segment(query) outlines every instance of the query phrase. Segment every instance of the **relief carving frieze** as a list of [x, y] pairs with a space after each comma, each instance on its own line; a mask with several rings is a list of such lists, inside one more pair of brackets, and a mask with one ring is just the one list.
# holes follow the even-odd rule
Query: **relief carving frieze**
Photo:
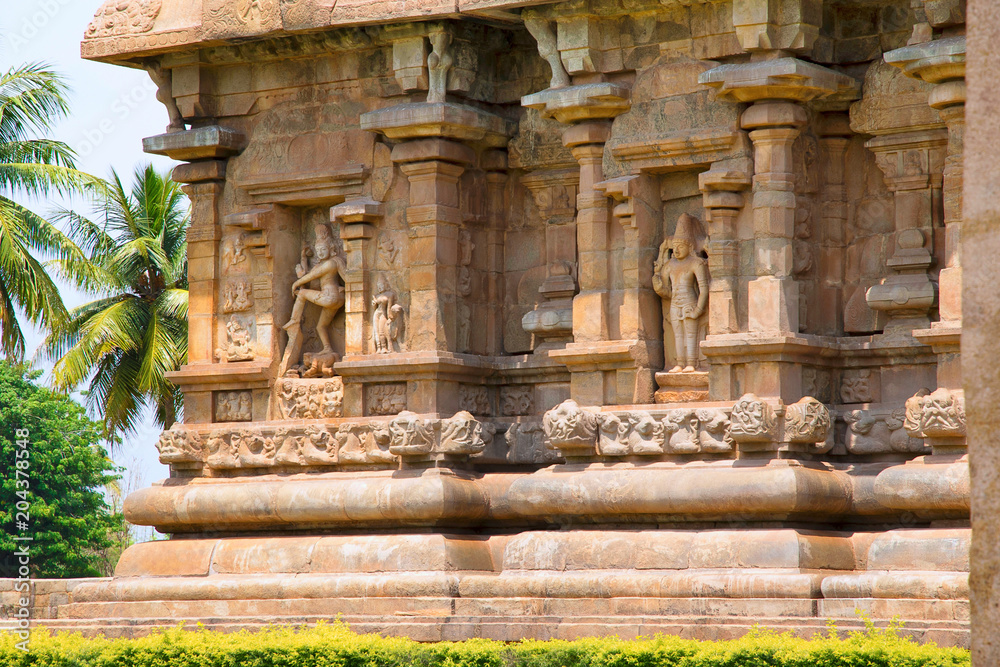
[[161, 10], [162, 0], [106, 0], [97, 11], [86, 30], [86, 38], [90, 39], [108, 37], [116, 35], [144, 33], [151, 31]]
[[904, 427], [906, 414], [903, 408], [888, 410], [854, 410], [846, 412], [842, 417], [847, 424], [845, 436], [845, 444], [848, 451], [855, 454], [918, 453], [926, 451], [925, 442], [920, 438], [911, 436]]
[[252, 392], [248, 390], [240, 390], [236, 391], [223, 391], [215, 392], [215, 422], [251, 421], [253, 417], [252, 404]]
[[227, 313], [240, 312], [251, 310], [254, 304], [253, 292], [250, 281], [246, 278], [226, 282], [224, 290], [224, 299], [223, 312]]
[[528, 385], [509, 385], [501, 387], [500, 391], [501, 413], [504, 416], [525, 416], [534, 413], [534, 390], [532, 386]]
[[407, 404], [406, 385], [403, 383], [370, 384], [365, 387], [365, 402], [367, 413], [374, 416], [395, 415], [405, 411]]
[[602, 412], [598, 416], [600, 428], [599, 454], [610, 457], [632, 455], [646, 456], [703, 454], [728, 454], [732, 452], [734, 443], [730, 434], [730, 421], [725, 411], [715, 408], [680, 408], [668, 410], [660, 420], [649, 412], [634, 411], [618, 414]]
[[251, 329], [254, 325], [251, 317], [248, 321], [233, 314], [226, 325], [227, 342], [225, 347], [217, 349], [215, 353], [216, 359], [221, 362], [231, 362], [252, 361], [255, 357], [255, 349]]
[[459, 404], [462, 410], [469, 412], [476, 415], [483, 415], [488, 416], [492, 414], [492, 410], [489, 389], [484, 386], [463, 384], [459, 386]]
[[337, 377], [325, 379], [296, 379], [286, 378], [278, 381], [278, 405], [281, 418], [290, 420], [313, 419], [328, 419], [342, 417], [344, 391], [342, 378]]
[[911, 437], [925, 439], [926, 443], [935, 449], [952, 449], [965, 447], [966, 431], [966, 418], [964, 406], [964, 396], [960, 393], [944, 388], [940, 388], [931, 393], [923, 389], [905, 402], [904, 428]]

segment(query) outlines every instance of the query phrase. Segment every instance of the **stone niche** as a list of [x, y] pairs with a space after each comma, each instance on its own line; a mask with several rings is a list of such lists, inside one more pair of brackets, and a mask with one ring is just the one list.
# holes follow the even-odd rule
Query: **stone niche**
[[102, 5], [82, 44], [85, 58], [150, 70], [170, 126], [143, 146], [182, 162], [173, 173], [191, 198], [189, 360], [171, 376], [185, 394], [185, 422], [165, 431], [157, 445], [171, 478], [128, 496], [128, 520], [172, 534], [172, 540], [127, 549], [111, 581], [81, 583], [53, 625], [94, 632], [128, 617], [127, 633], [143, 633], [174, 615], [222, 628], [261, 616], [296, 624], [343, 613], [355, 628], [429, 639], [553, 637], [683, 631], [707, 638], [737, 636], [754, 623], [811, 635], [830, 618], [853, 628], [860, 608], [881, 624], [898, 615], [917, 639], [968, 644], [969, 474], [961, 373], [960, 240], [964, 96], [964, 13], [943, 0], [753, 0], [548, 3], [512, 1], [433, 3], [253, 2], [238, 11], [215, 1], [113, 2]]

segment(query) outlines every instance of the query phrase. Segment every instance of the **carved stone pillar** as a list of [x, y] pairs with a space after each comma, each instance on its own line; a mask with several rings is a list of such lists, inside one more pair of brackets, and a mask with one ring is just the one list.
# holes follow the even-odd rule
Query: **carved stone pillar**
[[[966, 45], [964, 36], [956, 36], [911, 45], [885, 54], [886, 62], [899, 68], [909, 77], [933, 84], [927, 104], [938, 111], [947, 128], [947, 145], [942, 177], [944, 238], [944, 266], [938, 274], [938, 309], [941, 320], [931, 324], [929, 328], [913, 330], [913, 335], [918, 341], [930, 345], [937, 356], [937, 386], [954, 392], [959, 402], [964, 405], [960, 363], [960, 346], [962, 323], [962, 273], [961, 250], [962, 204], [966, 88], [965, 83], [965, 63]], [[943, 21], [946, 27], [964, 17], [956, 4], [953, 12], [927, 14], [933, 28], [943, 27], [934, 22]], [[960, 434], [964, 444], [964, 424]]]
[[[653, 379], [661, 375], [655, 372], [663, 367], [664, 349], [663, 322], [657, 307], [660, 297], [652, 290], [653, 270], [657, 255], [657, 245], [662, 217], [658, 180], [648, 175], [635, 175], [612, 179], [596, 185], [597, 190], [602, 191], [616, 203], [612, 212], [613, 218], [622, 225], [624, 232], [624, 248], [622, 254], [622, 302], [618, 309], [618, 334], [621, 339], [636, 342], [632, 355], [636, 366], [631, 382], [633, 396], [638, 400], [648, 395]], [[628, 374], [619, 370], [620, 379], [628, 379]]]
[[628, 90], [621, 86], [609, 83], [595, 83], [542, 91], [522, 98], [522, 105], [540, 111], [542, 115], [573, 126], [563, 133], [563, 144], [569, 148], [580, 165], [580, 174], [577, 201], [577, 244], [579, 293], [574, 297], [573, 314], [573, 341], [582, 343], [609, 340], [609, 328], [607, 308], [608, 290], [608, 225], [610, 218], [607, 199], [595, 186], [603, 180], [603, 159], [604, 145], [610, 136], [610, 120], [629, 109]]
[[755, 42], [753, 47], [779, 57], [754, 59], [750, 62], [718, 66], [699, 75], [699, 82], [716, 89], [720, 100], [752, 104], [742, 115], [741, 126], [748, 131], [754, 150], [754, 172], [751, 204], [754, 224], [754, 278], [748, 285], [746, 310], [748, 333], [710, 335], [701, 348], [710, 363], [710, 397], [717, 400], [737, 398], [742, 384], [764, 397], [793, 403], [803, 397], [803, 359], [821, 357], [828, 348], [824, 342], [799, 335], [799, 288], [792, 276], [794, 268], [793, 246], [796, 216], [794, 161], [794, 141], [809, 118], [802, 105], [820, 99], [826, 103], [843, 104], [859, 96], [858, 83], [849, 76], [775, 51], [775, 47], [786, 42], [791, 49], [808, 48], [809, 26], [791, 26], [786, 34], [781, 17], [776, 14], [760, 24], [747, 18], [748, 35], [768, 36], [766, 40]]
[[623, 303], [619, 312], [619, 332], [622, 339], [653, 341], [662, 340], [661, 318], [656, 315], [658, 296], [651, 288], [653, 267], [657, 256], [657, 242], [661, 215], [658, 182], [648, 175], [636, 175], [617, 178], [598, 184], [597, 188], [602, 191], [616, 203], [612, 212], [613, 218], [623, 226], [625, 239], [622, 260], [623, 288]]

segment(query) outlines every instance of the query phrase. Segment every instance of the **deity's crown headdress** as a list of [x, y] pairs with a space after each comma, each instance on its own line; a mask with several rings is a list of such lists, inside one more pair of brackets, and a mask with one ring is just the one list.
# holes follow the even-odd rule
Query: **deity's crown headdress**
[[693, 249], [697, 247], [700, 236], [700, 224], [698, 219], [684, 212], [678, 219], [672, 239], [675, 241], [682, 240], [688, 242]]

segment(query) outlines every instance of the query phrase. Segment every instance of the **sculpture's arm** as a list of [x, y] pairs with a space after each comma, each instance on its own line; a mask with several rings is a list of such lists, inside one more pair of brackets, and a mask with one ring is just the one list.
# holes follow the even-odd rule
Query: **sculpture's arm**
[[706, 262], [703, 260], [698, 262], [695, 272], [699, 291], [699, 295], [697, 307], [696, 318], [701, 316], [704, 312], [707, 305], [709, 294], [708, 274]]
[[669, 273], [665, 284], [663, 277], [663, 269], [668, 260], [667, 256], [668, 248], [668, 241], [664, 241], [659, 250], [659, 254], [654, 264], [654, 273], [652, 279], [653, 290], [662, 298], [666, 299], [670, 299], [670, 286]]
[[324, 264], [327, 264], [324, 262], [311, 269], [295, 281], [292, 286], [292, 290], [294, 291], [300, 287], [309, 283], [326, 275], [331, 270]]

